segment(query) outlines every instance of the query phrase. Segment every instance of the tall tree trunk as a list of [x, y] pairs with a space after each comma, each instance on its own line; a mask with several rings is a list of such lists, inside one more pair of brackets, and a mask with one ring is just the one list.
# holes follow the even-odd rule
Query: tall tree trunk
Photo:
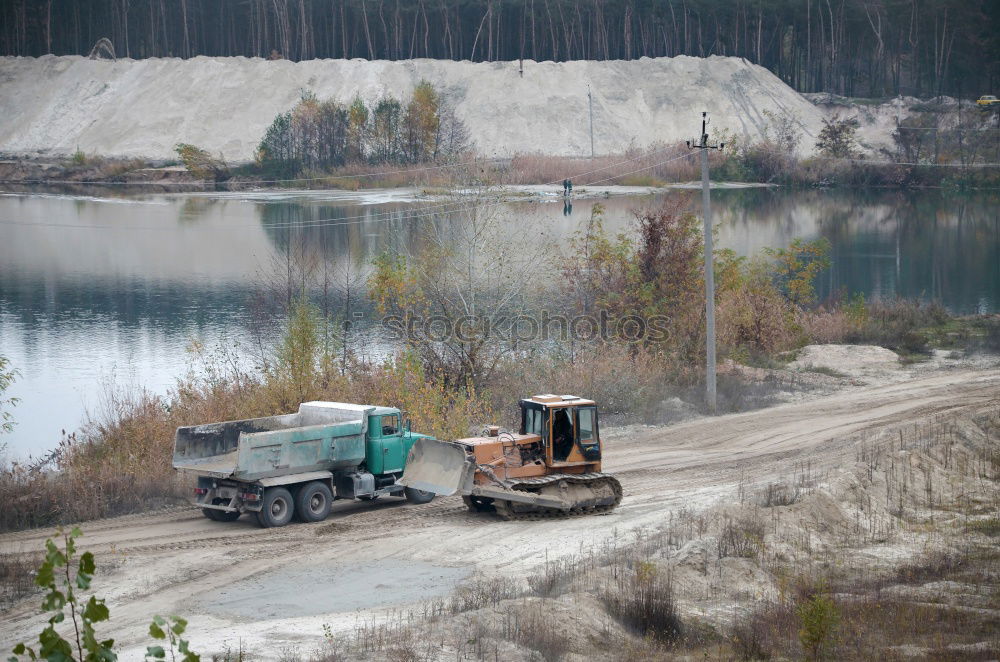
[[187, 13], [187, 0], [180, 0], [181, 4], [181, 15], [183, 26], [183, 44], [182, 57], [187, 58], [191, 56], [189, 31]]

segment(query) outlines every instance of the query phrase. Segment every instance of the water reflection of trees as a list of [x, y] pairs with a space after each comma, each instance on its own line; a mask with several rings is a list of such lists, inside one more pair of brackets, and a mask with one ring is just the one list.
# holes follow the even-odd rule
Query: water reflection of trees
[[838, 297], [847, 293], [862, 292], [871, 297], [916, 297], [942, 300], [956, 312], [965, 313], [997, 309], [1000, 286], [997, 265], [1000, 253], [997, 231], [997, 194], [959, 194], [942, 191], [880, 191], [828, 190], [792, 191], [773, 189], [721, 193], [713, 197], [717, 217], [731, 229], [741, 229], [747, 237], [768, 231], [770, 240], [785, 244], [797, 235], [827, 238], [831, 244], [831, 269], [820, 278], [819, 291], [823, 297]]
[[418, 246], [423, 236], [419, 227], [429, 223], [446, 225], [458, 221], [455, 213], [437, 213], [421, 210], [421, 206], [407, 205], [381, 205], [373, 207], [351, 206], [305, 206], [295, 202], [269, 204], [264, 206], [260, 221], [277, 254], [286, 254], [296, 246], [304, 246], [307, 250], [315, 253], [315, 258], [336, 261], [350, 260], [355, 268], [366, 269], [372, 256], [387, 250], [402, 251], [409, 247]]
[[[903, 191], [875, 190], [795, 190], [770, 188], [714, 191], [713, 209], [724, 238], [737, 244], [727, 246], [744, 253], [754, 253], [761, 245], [785, 246], [795, 237], [811, 238], [824, 237], [831, 243], [831, 268], [821, 276], [817, 289], [823, 298], [861, 291], [870, 297], [916, 297], [940, 299], [958, 313], [996, 309], [1000, 303], [1000, 243], [998, 239], [998, 195], [991, 193], [960, 194], [937, 190]], [[300, 241], [309, 250], [339, 263], [349, 259], [357, 270], [367, 271], [371, 256], [386, 250], [404, 251], [422, 242], [421, 223], [461, 223], [460, 214], [431, 215], [412, 218], [413, 213], [427, 213], [412, 205], [365, 207], [304, 206], [294, 202], [265, 205], [261, 221], [277, 253], [287, 253], [290, 245]], [[536, 206], [539, 222], [567, 239], [576, 226], [568, 223], [557, 206]], [[641, 206], [640, 202], [608, 205], [609, 226], [629, 227], [630, 208]], [[514, 237], [522, 220], [513, 206], [506, 218]]]

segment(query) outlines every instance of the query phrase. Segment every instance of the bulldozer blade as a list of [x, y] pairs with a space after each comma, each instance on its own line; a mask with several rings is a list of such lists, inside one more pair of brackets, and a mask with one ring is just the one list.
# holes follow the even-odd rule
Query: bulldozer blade
[[465, 494], [471, 489], [475, 469], [475, 465], [463, 446], [449, 442], [425, 438], [421, 438], [414, 443], [409, 453], [402, 478], [397, 482], [404, 486], [444, 496], [448, 496], [460, 491]]

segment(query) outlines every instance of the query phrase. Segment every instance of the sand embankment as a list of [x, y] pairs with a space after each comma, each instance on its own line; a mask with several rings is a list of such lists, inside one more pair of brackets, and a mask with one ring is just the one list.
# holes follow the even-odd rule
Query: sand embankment
[[804, 135], [801, 148], [811, 149], [823, 112], [766, 69], [734, 57], [677, 57], [623, 61], [525, 62], [522, 77], [517, 62], [473, 63], [435, 60], [389, 61], [342, 60], [270, 61], [238, 57], [101, 61], [75, 56], [3, 57], [0, 61], [0, 152], [21, 155], [68, 155], [79, 149], [89, 154], [126, 157], [174, 158], [173, 145], [188, 141], [234, 161], [251, 160], [255, 146], [274, 117], [292, 107], [304, 91], [346, 101], [358, 94], [372, 100], [385, 94], [406, 97], [419, 80], [428, 79], [452, 101], [481, 153], [488, 156], [535, 152], [557, 155], [590, 155], [588, 88], [592, 89], [595, 151], [600, 154], [694, 137], [699, 131], [701, 110], [711, 111], [713, 137], [725, 129], [731, 137], [758, 137], [769, 122], [765, 111], [791, 115], [800, 122]]

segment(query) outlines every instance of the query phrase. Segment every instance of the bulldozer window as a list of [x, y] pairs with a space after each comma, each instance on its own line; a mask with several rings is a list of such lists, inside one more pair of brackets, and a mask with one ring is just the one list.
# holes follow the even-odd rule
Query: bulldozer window
[[553, 415], [552, 435], [553, 445], [553, 460], [557, 462], [565, 461], [573, 447], [574, 443], [573, 427], [571, 420], [571, 408], [556, 409]]
[[545, 411], [524, 407], [524, 409], [524, 417], [522, 434], [533, 434], [542, 435], [543, 428], [545, 427], [544, 418]]
[[595, 408], [582, 407], [578, 409], [578, 443], [585, 444], [593, 442], [595, 438]]

